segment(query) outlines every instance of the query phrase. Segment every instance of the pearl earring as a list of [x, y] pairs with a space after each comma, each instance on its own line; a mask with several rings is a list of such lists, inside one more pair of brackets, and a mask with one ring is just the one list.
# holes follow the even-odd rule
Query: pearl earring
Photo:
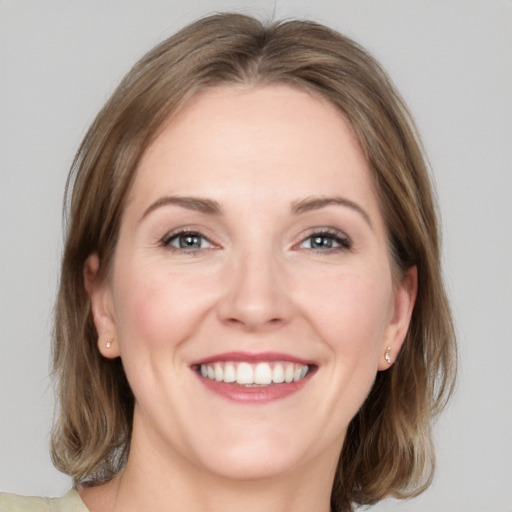
[[391, 347], [388, 347], [385, 353], [385, 355], [384, 357], [387, 363], [390, 364], [391, 364], [391, 359], [390, 355]]

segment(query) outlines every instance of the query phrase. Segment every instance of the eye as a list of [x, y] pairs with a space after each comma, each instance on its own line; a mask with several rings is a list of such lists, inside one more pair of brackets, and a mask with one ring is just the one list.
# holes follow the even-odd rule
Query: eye
[[162, 240], [162, 244], [166, 247], [186, 251], [191, 251], [210, 248], [214, 247], [210, 241], [199, 232], [187, 231], [168, 235]]
[[352, 242], [348, 237], [338, 232], [323, 231], [313, 233], [300, 243], [299, 248], [320, 251], [346, 250], [352, 248]]

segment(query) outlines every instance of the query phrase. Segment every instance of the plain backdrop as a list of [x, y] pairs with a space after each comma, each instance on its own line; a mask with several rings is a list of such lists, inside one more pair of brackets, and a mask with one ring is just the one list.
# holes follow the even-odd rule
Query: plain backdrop
[[69, 479], [52, 468], [48, 453], [48, 434], [52, 416], [53, 394], [49, 371], [51, 319], [61, 247], [61, 204], [66, 175], [75, 151], [93, 117], [132, 63], [158, 42], [197, 17], [219, 10], [237, 10], [267, 18], [308, 17], [328, 24], [361, 42], [385, 65], [414, 113], [427, 149], [436, 182], [443, 221], [445, 275], [454, 310], [460, 347], [460, 374], [456, 397], [436, 426], [438, 469], [432, 488], [418, 499], [398, 504], [391, 500], [374, 507], [374, 511], [457, 512], [512, 512], [509, 495], [512, 482], [512, 97], [512, 2], [508, 0], [296, 0], [280, 1], [122, 0], [4, 0], [0, 2], [0, 472], [0, 489], [25, 494], [60, 495], [70, 487]]

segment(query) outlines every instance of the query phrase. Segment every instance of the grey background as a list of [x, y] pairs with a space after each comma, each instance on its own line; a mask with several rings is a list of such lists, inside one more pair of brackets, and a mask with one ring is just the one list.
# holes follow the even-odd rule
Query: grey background
[[67, 490], [70, 481], [52, 468], [47, 449], [53, 403], [51, 382], [48, 376], [51, 317], [61, 245], [61, 201], [67, 170], [78, 145], [94, 115], [131, 64], [153, 45], [196, 17], [218, 10], [233, 9], [267, 17], [307, 16], [331, 25], [365, 45], [388, 69], [417, 119], [433, 167], [443, 220], [445, 274], [453, 306], [460, 345], [461, 370], [456, 398], [436, 426], [438, 469], [433, 486], [421, 498], [399, 504], [389, 501], [371, 509], [378, 511], [494, 512], [511, 511], [509, 492], [512, 481], [512, 210], [510, 197], [512, 192], [512, 2], [508, 0], [353, 0], [279, 1], [123, 0], [0, 0], [0, 489], [26, 494], [57, 495]]

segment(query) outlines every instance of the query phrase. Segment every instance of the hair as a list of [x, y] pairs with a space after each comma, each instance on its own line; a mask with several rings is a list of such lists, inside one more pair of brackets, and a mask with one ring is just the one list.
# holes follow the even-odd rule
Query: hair
[[434, 466], [431, 425], [453, 390], [456, 362], [455, 335], [440, 268], [440, 240], [435, 201], [424, 154], [413, 120], [396, 89], [378, 62], [356, 43], [333, 30], [315, 22], [298, 20], [264, 23], [246, 15], [227, 13], [202, 18], [156, 46], [131, 69], [93, 122], [74, 159], [66, 189], [66, 234], [55, 320], [53, 363], [60, 405], [52, 436], [52, 458], [57, 468], [73, 477], [75, 483], [94, 485], [110, 480], [123, 468], [130, 446], [134, 399], [119, 359], [107, 360], [99, 354], [89, 299], [84, 286], [84, 264], [88, 256], [97, 252], [100, 261], [99, 278], [106, 277], [116, 246], [124, 205], [142, 155], [161, 130], [165, 122], [197, 92], [211, 86], [235, 84], [257, 87], [283, 83], [322, 97], [335, 105], [354, 130], [372, 171], [377, 195], [387, 228], [393, 273], [396, 278], [415, 265], [418, 271], [418, 293], [408, 333], [396, 361], [388, 371], [378, 372], [372, 391], [349, 426], [340, 457], [331, 496], [333, 511], [351, 511], [354, 504], [372, 504], [388, 496], [406, 498], [422, 492], [431, 482]]

